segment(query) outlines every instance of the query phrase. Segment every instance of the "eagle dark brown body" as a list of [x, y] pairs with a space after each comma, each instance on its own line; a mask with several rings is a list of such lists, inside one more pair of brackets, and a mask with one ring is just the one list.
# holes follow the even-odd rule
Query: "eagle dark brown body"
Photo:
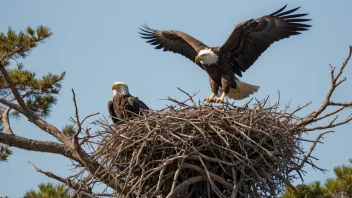
[[113, 101], [109, 101], [108, 105], [108, 109], [113, 122], [118, 124], [119, 120], [127, 119], [130, 119], [137, 115], [143, 115], [143, 110], [148, 110], [149, 108], [141, 101], [136, 97], [134, 97], [129, 94], [125, 95], [121, 95], [117, 94], [113, 97]]
[[[213, 93], [219, 93], [219, 88], [221, 88], [221, 92], [229, 93], [231, 87], [232, 88], [236, 88], [236, 83], [235, 79], [237, 79], [233, 74], [234, 72], [232, 66], [231, 68], [231, 63], [226, 56], [224, 56], [220, 53], [219, 52], [219, 48], [217, 47], [212, 47], [214, 48], [210, 48], [214, 53], [218, 55], [219, 59], [218, 62], [210, 65], [204, 64], [202, 64], [203, 69], [207, 72], [209, 76], [209, 80], [212, 92]], [[227, 74], [232, 74], [230, 75]]]

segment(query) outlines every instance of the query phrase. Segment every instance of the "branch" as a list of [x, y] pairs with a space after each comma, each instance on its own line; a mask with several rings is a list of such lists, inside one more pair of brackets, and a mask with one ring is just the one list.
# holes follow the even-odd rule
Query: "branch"
[[80, 185], [73, 181], [67, 178], [66, 179], [58, 176], [50, 172], [47, 172], [43, 171], [37, 167], [31, 162], [30, 161], [27, 163], [31, 164], [32, 167], [35, 168], [36, 171], [41, 173], [47, 176], [48, 177], [52, 178], [65, 184], [71, 188], [77, 191], [83, 195], [87, 196], [88, 197], [94, 198], [94, 196], [92, 196], [88, 190], [84, 189], [82, 189]]
[[[91, 117], [99, 114], [99, 112], [91, 114], [87, 116], [86, 116], [81, 122], [79, 118], [78, 107], [76, 100], [76, 96], [74, 90], [72, 89], [71, 88], [73, 100], [75, 111], [75, 116], [76, 120], [74, 122], [73, 118], [71, 118], [74, 123], [76, 123], [77, 127], [78, 127], [75, 133], [72, 138], [75, 145], [76, 149], [79, 149], [81, 152], [82, 148], [81, 146], [85, 141], [89, 140], [87, 139], [83, 140], [80, 144], [78, 141], [78, 136], [82, 130], [82, 126], [83, 124], [86, 120], [87, 119]], [[87, 136], [85, 137], [89, 137], [89, 133], [86, 131]]]
[[196, 104], [193, 99], [193, 97], [197, 94], [195, 94], [192, 96], [185, 91], [178, 87], [176, 88], [188, 96], [190, 101], [194, 104]]
[[16, 135], [13, 132], [11, 127], [10, 124], [8, 116], [9, 116], [9, 112], [11, 109], [9, 106], [2, 114], [2, 120], [4, 124], [7, 134], [12, 135]]
[[23, 99], [16, 88], [11, 79], [11, 78], [5, 68], [4, 65], [1, 64], [1, 60], [0, 63], [0, 71], [8, 84], [9, 84], [11, 90], [19, 105], [22, 109], [24, 114], [31, 117], [33, 116], [33, 114], [25, 104], [24, 100]]
[[16, 136], [3, 133], [0, 133], [0, 143], [2, 143], [9, 146], [13, 146], [18, 148], [27, 150], [32, 151], [49, 153], [53, 153], [62, 155], [76, 161], [78, 161], [77, 156], [73, 153], [63, 144], [47, 141], [42, 141], [24, 138], [25, 137]]
[[351, 121], [352, 119], [352, 113], [349, 117], [342, 121], [334, 124], [335, 120], [336, 122], [337, 116], [331, 121], [330, 120], [329, 124], [323, 126], [319, 126], [310, 128], [305, 128], [304, 131], [306, 132], [320, 130], [333, 128], [337, 126], [343, 125]]
[[330, 101], [328, 105], [331, 106], [335, 106], [346, 107], [351, 108], [352, 106], [352, 102], [346, 103], [342, 103], [332, 102]]
[[311, 155], [316, 146], [319, 141], [325, 134], [333, 132], [334, 131], [328, 131], [324, 132], [320, 134], [319, 135], [314, 142], [305, 156], [301, 163], [298, 167], [297, 170], [301, 170], [301, 169], [305, 163], [306, 163], [308, 159]]
[[9, 85], [12, 92], [19, 105], [19, 109], [18, 106], [8, 102], [4, 99], [0, 100], [0, 102], [6, 105], [8, 104], [12, 109], [18, 110], [24, 115], [32, 122], [36, 125], [43, 130], [47, 132], [72, 149], [74, 149], [72, 143], [68, 137], [67, 137], [60, 131], [55, 127], [37, 116], [36, 114], [32, 113], [30, 109], [26, 106], [24, 101], [17, 89], [14, 85], [8, 73], [5, 68], [1, 63], [1, 60], [0, 63], [0, 71]]
[[205, 176], [194, 176], [196, 177], [192, 177], [184, 181], [176, 187], [174, 191], [169, 193], [166, 198], [176, 198], [178, 193], [182, 190], [193, 184], [206, 180]]
[[78, 145], [78, 141], [77, 139], [78, 135], [81, 131], [82, 128], [81, 123], [79, 117], [78, 108], [75, 96], [75, 93], [73, 89], [71, 89], [72, 93], [73, 101], [74, 102], [75, 114], [76, 121], [75, 121], [77, 125], [78, 128], [77, 128], [76, 132], [73, 137], [74, 141], [74, 142], [76, 145], [76, 146]]
[[346, 108], [347, 107], [341, 106], [340, 107], [331, 112], [313, 119], [313, 122], [315, 122], [326, 118], [336, 114]]
[[101, 113], [99, 112], [95, 112], [97, 113], [93, 113], [88, 115], [82, 120], [81, 125], [89, 118], [97, 115]]
[[2, 98], [0, 98], [0, 103], [1, 103], [21, 113], [24, 114], [24, 112], [22, 108], [17, 104], [12, 103]]
[[336, 76], [335, 75], [335, 67], [331, 67], [331, 71], [330, 73], [331, 79], [331, 83], [329, 91], [327, 93], [325, 98], [323, 102], [319, 108], [304, 119], [302, 120], [296, 121], [298, 122], [294, 124], [297, 128], [308, 125], [315, 122], [321, 119], [317, 119], [315, 118], [319, 118], [319, 116], [323, 118], [327, 117], [330, 115], [326, 115], [320, 116], [320, 114], [329, 106], [352, 107], [352, 103], [338, 103], [332, 102], [330, 101], [331, 97], [335, 90], [340, 84], [346, 80], [346, 77], [341, 80], [339, 80], [339, 79], [350, 59], [352, 54], [352, 46], [350, 46], [349, 52], [347, 57], [341, 66]]

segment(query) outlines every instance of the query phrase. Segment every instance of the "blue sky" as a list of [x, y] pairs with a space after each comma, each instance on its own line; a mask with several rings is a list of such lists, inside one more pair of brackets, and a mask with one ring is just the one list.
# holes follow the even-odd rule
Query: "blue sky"
[[[49, 27], [54, 33], [51, 38], [31, 52], [30, 56], [22, 61], [27, 69], [33, 70], [40, 76], [50, 72], [54, 73], [67, 72], [61, 93], [51, 116], [47, 120], [59, 128], [63, 127], [74, 113], [70, 89], [75, 89], [81, 116], [96, 112], [101, 112], [100, 116], [107, 115], [107, 102], [113, 97], [109, 86], [116, 81], [122, 81], [128, 84], [132, 94], [138, 96], [151, 108], [158, 109], [165, 107], [166, 102], [159, 99], [169, 96], [180, 100], [186, 97], [175, 87], [179, 87], [190, 93], [200, 91], [197, 97], [201, 100], [211, 94], [207, 74], [190, 61], [182, 56], [155, 50], [138, 37], [138, 27], [145, 22], [153, 29], [175, 29], [186, 32], [210, 46], [221, 45], [237, 24], [243, 21], [269, 14], [287, 4], [291, 8], [302, 6], [299, 12], [310, 13], [312, 29], [300, 35], [286, 39], [272, 45], [244, 75], [241, 80], [261, 87], [260, 91], [253, 96], [261, 100], [269, 95], [272, 102], [277, 99], [277, 91], [280, 90], [283, 105], [291, 101], [291, 108], [312, 101], [312, 105], [300, 113], [304, 115], [319, 106], [329, 86], [329, 64], [339, 66], [347, 55], [348, 46], [352, 44], [352, 28], [350, 24], [352, 1], [346, 0], [337, 1], [319, 0], [306, 1], [302, 0], [273, 1], [188, 1], [184, 0], [172, 1], [116, 1], [111, 0], [99, 1], [71, 1], [67, 0], [57, 1], [23, 1], [14, 0], [3, 2], [0, 14], [0, 31], [6, 31], [9, 26], [18, 31], [30, 26], [35, 27], [42, 25]], [[21, 197], [28, 190], [34, 188], [41, 182], [54, 181], [36, 172], [27, 162], [31, 161], [44, 170], [53, 172], [64, 177], [71, 174], [70, 161], [60, 156], [14, 149], [14, 153], [7, 163], [0, 163], [0, 196]], [[317, 163], [320, 167], [330, 170], [335, 166], [345, 163], [352, 157], [349, 153], [352, 149], [350, 142], [352, 138], [351, 125], [336, 128], [336, 133], [327, 135], [323, 145], [319, 145], [313, 155], [320, 159]], [[12, 121], [14, 132], [19, 135], [35, 139], [49, 140], [53, 139], [23, 119], [19, 121]], [[343, 86], [339, 87], [333, 99], [341, 101], [351, 101], [352, 77]], [[304, 178], [307, 183], [317, 180], [323, 181], [334, 175], [332, 171], [324, 173], [306, 167], [307, 173]], [[344, 72], [346, 77], [351, 77], [352, 64]], [[341, 116], [348, 116], [350, 112], [343, 111]], [[316, 132], [308, 136], [315, 140]], [[235, 102], [242, 105], [246, 100]]]

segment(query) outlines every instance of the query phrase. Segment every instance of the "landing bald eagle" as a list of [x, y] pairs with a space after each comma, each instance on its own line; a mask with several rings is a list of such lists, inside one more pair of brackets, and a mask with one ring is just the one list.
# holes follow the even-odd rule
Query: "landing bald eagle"
[[113, 101], [109, 101], [108, 103], [108, 107], [109, 113], [112, 119], [113, 123], [117, 123], [122, 119], [130, 119], [134, 116], [137, 115], [142, 115], [143, 111], [143, 110], [147, 110], [149, 109], [145, 103], [144, 103], [136, 97], [134, 97], [130, 95], [129, 90], [127, 84], [126, 84], [122, 82], [115, 82], [112, 86], [111, 88], [113, 92]]
[[[310, 21], [310, 19], [301, 18], [308, 14], [290, 14], [299, 9], [299, 7], [291, 10], [285, 11], [286, 6], [273, 13], [257, 19], [251, 19], [243, 22], [237, 25], [229, 37], [221, 47], [209, 47], [201, 42], [185, 33], [175, 30], [154, 30], [145, 25], [141, 28], [141, 38], [147, 39], [151, 45], [156, 45], [155, 49], [163, 49], [163, 51], [169, 51], [180, 54], [192, 60], [208, 73], [212, 92], [211, 96], [204, 100], [208, 102], [223, 102], [226, 96], [233, 99], [242, 99], [257, 91], [260, 87], [241, 82], [235, 75], [242, 77], [242, 72], [246, 71], [270, 45], [276, 41], [295, 35], [299, 34], [303, 31], [307, 30], [311, 26], [302, 22]], [[221, 94], [221, 97], [216, 100], [215, 96]]]

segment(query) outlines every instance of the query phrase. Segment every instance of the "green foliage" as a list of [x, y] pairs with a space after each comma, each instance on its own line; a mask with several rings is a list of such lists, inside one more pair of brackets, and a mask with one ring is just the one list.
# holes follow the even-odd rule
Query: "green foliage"
[[3, 161], [7, 161], [8, 157], [12, 154], [12, 151], [7, 147], [9, 146], [6, 146], [0, 145], [0, 162]]
[[36, 95], [27, 99], [26, 104], [30, 109], [37, 113], [37, 115], [44, 117], [48, 116], [50, 112], [50, 107], [51, 109], [52, 105], [56, 103], [56, 98], [50, 95], [49, 96], [45, 95]]
[[[19, 65], [14, 69], [9, 69], [8, 72], [11, 78], [13, 83], [20, 93], [22, 97], [26, 100], [26, 105], [40, 116], [45, 117], [49, 115], [51, 106], [57, 102], [56, 97], [52, 96], [59, 93], [61, 86], [62, 81], [65, 75], [65, 71], [59, 75], [55, 75], [50, 73], [46, 75], [39, 79], [37, 78], [35, 73], [23, 69], [23, 65]], [[5, 79], [1, 79], [0, 82], [3, 92], [11, 93], [9, 86], [6, 82]]]
[[[40, 26], [35, 30], [30, 27], [27, 28], [25, 32], [20, 31], [22, 32], [16, 33], [10, 26], [9, 28], [7, 32], [8, 33], [0, 33], [0, 54], [5, 56], [3, 61], [5, 61], [5, 63], [8, 59], [13, 58], [19, 58], [19, 57], [23, 58], [28, 54], [31, 49], [37, 46], [37, 43], [49, 37], [52, 33], [49, 29], [43, 26]], [[8, 64], [3, 64], [6, 65]]]
[[[329, 195], [334, 196], [342, 197], [344, 196], [348, 197], [352, 197], [352, 166], [342, 165], [343, 166], [338, 166], [334, 168], [334, 172], [337, 178], [335, 179], [331, 178], [327, 179], [325, 186], [329, 192]], [[352, 165], [352, 160], [350, 159], [349, 161], [351, 165]]]
[[76, 130], [77, 129], [73, 126], [75, 125], [70, 124], [65, 125], [62, 129], [62, 131], [67, 137], [71, 137], [75, 134]]
[[[49, 37], [52, 33], [49, 29], [43, 26], [40, 26], [36, 29], [28, 27], [25, 32], [16, 33], [13, 29], [9, 28], [7, 33], [0, 33], [0, 57], [1, 63], [6, 69], [14, 85], [18, 90], [21, 96], [24, 100], [26, 104], [33, 112], [42, 117], [46, 117], [50, 115], [50, 110], [57, 100], [55, 96], [59, 93], [65, 75], [65, 71], [58, 75], [50, 73], [40, 78], [36, 77], [35, 73], [25, 69], [23, 65], [16, 60], [19, 58], [25, 58], [28, 53], [40, 42]], [[0, 75], [0, 94], [4, 99], [12, 101], [14, 100], [14, 96], [12, 95], [12, 91], [9, 84], [4, 77]], [[15, 60], [16, 66], [11, 68], [10, 60]]]
[[325, 191], [324, 187], [322, 187], [320, 182], [318, 181], [317, 181], [310, 184], [300, 184], [296, 186], [296, 192], [291, 189], [288, 189], [284, 195], [283, 194], [282, 198], [309, 198], [326, 197], [324, 196], [323, 196]]
[[[323, 198], [344, 197], [352, 197], [352, 166], [343, 165], [341, 166], [334, 167], [334, 171], [336, 178], [328, 178], [323, 186], [322, 187], [319, 181], [314, 182], [311, 184], [300, 184], [296, 186], [296, 191], [291, 190], [293, 189], [288, 188], [286, 192], [282, 196], [282, 198], [310, 198], [319, 197]], [[350, 158], [349, 163], [352, 165], [352, 160]]]
[[38, 185], [39, 189], [39, 191], [31, 190], [25, 193], [24, 198], [70, 198], [71, 196], [70, 191], [69, 193], [69, 188], [65, 187], [65, 185], [59, 184], [55, 185], [55, 186], [51, 183], [45, 183], [47, 184], [42, 183]]

